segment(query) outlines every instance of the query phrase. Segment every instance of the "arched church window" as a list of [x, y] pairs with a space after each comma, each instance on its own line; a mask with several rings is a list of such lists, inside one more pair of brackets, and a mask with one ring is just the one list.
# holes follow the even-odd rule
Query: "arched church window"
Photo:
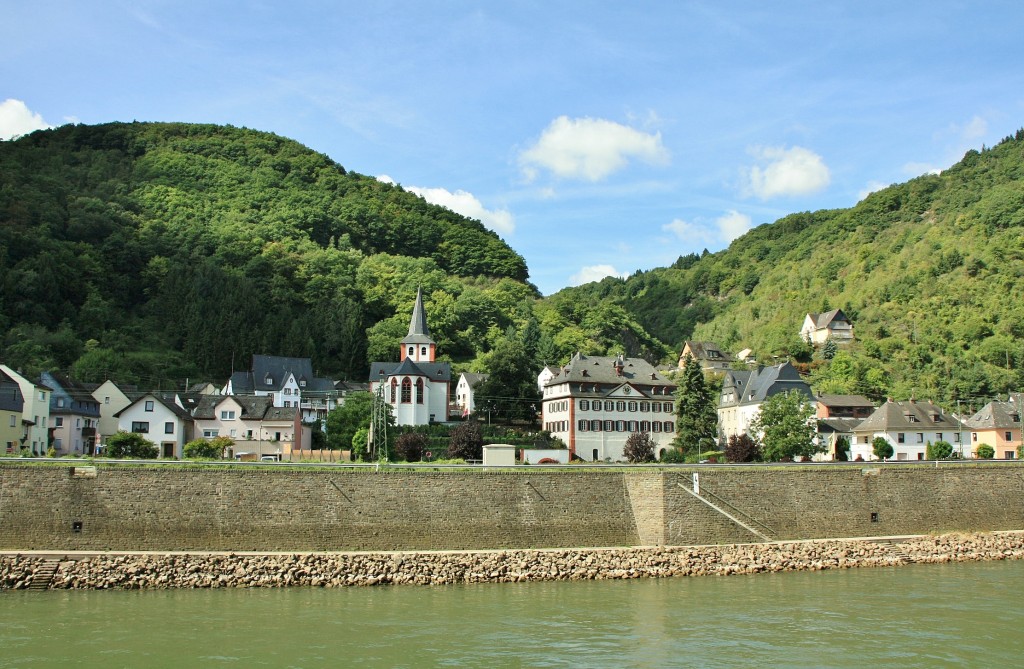
[[410, 379], [407, 377], [402, 380], [401, 397], [401, 403], [410, 403], [411, 401], [412, 384]]
[[390, 384], [390, 403], [393, 404], [396, 402], [397, 394], [397, 379], [392, 378]]
[[422, 378], [416, 380], [416, 404], [424, 404], [424, 383]]

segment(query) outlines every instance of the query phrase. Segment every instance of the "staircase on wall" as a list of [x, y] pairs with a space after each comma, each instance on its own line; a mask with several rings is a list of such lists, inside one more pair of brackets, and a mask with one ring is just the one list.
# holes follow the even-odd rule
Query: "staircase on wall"
[[[690, 486], [680, 482], [678, 486], [721, 515], [765, 542], [771, 542], [775, 540], [769, 534], [774, 534], [774, 530], [762, 522], [738, 509], [727, 501], [707, 490], [706, 486]], [[722, 507], [729, 507], [728, 511]]]

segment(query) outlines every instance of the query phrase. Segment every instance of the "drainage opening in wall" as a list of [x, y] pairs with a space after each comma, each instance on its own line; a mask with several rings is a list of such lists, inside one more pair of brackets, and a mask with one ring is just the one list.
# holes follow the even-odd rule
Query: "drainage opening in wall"
[[870, 516], [870, 520], [873, 524], [878, 522], [878, 512], [871, 512]]
[[81, 533], [83, 525], [82, 521], [72, 521], [71, 528], [74, 533]]

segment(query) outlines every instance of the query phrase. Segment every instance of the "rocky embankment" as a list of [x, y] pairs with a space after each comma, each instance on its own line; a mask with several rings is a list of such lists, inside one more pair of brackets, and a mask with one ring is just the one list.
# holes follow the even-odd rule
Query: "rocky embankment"
[[905, 564], [1024, 558], [1024, 533], [994, 533], [990, 534], [955, 534], [898, 541], [834, 540], [717, 546], [602, 549], [511, 550], [476, 552], [432, 552], [315, 554], [112, 554], [59, 561], [20, 555], [0, 556], [0, 589], [104, 589], [275, 587], [295, 586], [334, 587], [392, 584], [440, 585], [463, 583], [620, 579], [657, 577], [746, 574], [770, 572], [888, 566]]

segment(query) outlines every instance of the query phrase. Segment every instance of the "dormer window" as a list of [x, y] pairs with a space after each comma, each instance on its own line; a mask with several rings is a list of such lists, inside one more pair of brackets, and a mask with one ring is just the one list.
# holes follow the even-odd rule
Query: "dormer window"
[[273, 378], [269, 375], [268, 374], [265, 378], [265, 385], [272, 385], [273, 383]]
[[305, 388], [306, 384], [306, 382], [303, 378], [303, 380], [300, 380], [299, 385], [301, 388]]

